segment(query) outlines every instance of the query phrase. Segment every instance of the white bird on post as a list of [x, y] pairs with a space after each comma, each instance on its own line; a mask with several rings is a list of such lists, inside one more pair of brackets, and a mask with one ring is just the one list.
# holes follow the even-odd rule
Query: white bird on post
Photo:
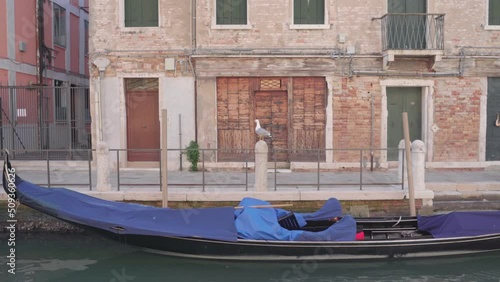
[[272, 137], [271, 133], [266, 130], [262, 128], [261, 129], [260, 123], [258, 119], [255, 120], [256, 124], [255, 131], [257, 135], [259, 135], [261, 141], [264, 137], [267, 137], [272, 138]]

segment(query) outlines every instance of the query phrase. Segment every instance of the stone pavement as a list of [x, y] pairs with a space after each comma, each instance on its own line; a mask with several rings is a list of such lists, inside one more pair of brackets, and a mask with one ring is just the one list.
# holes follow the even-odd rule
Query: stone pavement
[[[268, 192], [254, 192], [254, 171], [211, 171], [207, 172], [169, 171], [168, 182], [169, 201], [238, 201], [247, 196], [260, 198], [271, 201], [292, 201], [325, 200], [333, 196], [341, 200], [400, 200], [409, 196], [403, 188], [396, 168], [371, 172], [367, 170], [360, 175], [359, 171], [325, 172], [319, 173], [319, 187], [318, 185], [318, 172], [304, 172], [284, 170], [268, 170]], [[36, 168], [13, 164], [18, 175], [27, 180], [36, 184], [47, 186], [50, 177], [51, 187], [65, 187], [110, 200], [159, 201], [161, 198], [159, 169], [143, 169], [121, 168], [118, 186], [118, 175], [114, 170], [110, 177], [112, 191], [104, 192], [97, 191], [95, 169], [89, 178], [88, 167], [52, 167], [49, 176], [44, 166]], [[415, 192], [415, 197], [437, 207], [441, 204], [456, 205], [458, 209], [469, 209], [474, 207], [469, 205], [480, 205], [489, 209], [500, 209], [500, 167], [490, 167], [483, 170], [447, 170], [427, 169], [425, 176], [425, 188]], [[6, 194], [1, 192], [0, 199], [6, 199]]]

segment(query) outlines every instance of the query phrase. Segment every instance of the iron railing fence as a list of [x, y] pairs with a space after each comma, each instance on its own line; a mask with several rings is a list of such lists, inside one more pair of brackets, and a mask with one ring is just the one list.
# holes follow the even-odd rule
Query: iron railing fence
[[47, 156], [51, 159], [64, 160], [85, 160], [89, 156], [80, 150], [91, 149], [91, 123], [89, 97], [89, 87], [63, 87], [41, 86], [0, 86], [0, 147], [13, 151], [11, 158], [15, 160], [44, 160]]
[[432, 14], [410, 13], [392, 13], [381, 16], [382, 45], [383, 51], [390, 50], [444, 50], [444, 22], [445, 14]]
[[[403, 174], [398, 176], [398, 171], [381, 168], [377, 165], [370, 165], [370, 160], [377, 158], [385, 151], [398, 150], [397, 149], [301, 149], [317, 156], [321, 156], [330, 151], [336, 156], [352, 157], [357, 155], [359, 164], [341, 168], [333, 168], [318, 157], [314, 167], [308, 162], [308, 167], [295, 170], [291, 173], [287, 173], [280, 169], [277, 160], [269, 160], [270, 165], [268, 177], [268, 186], [270, 190], [278, 191], [293, 188], [304, 188], [318, 191], [325, 189], [344, 187], [359, 187], [359, 191], [367, 187], [381, 186], [386, 187], [400, 187], [404, 189], [404, 158], [402, 162]], [[254, 153], [254, 149], [247, 149], [240, 161], [241, 165], [228, 168], [223, 168], [212, 160], [218, 151], [231, 150], [235, 149], [200, 149], [200, 155], [199, 172], [177, 171], [168, 171], [168, 187], [187, 188], [199, 188], [202, 193], [214, 188], [220, 189], [240, 187], [246, 191], [252, 190], [254, 183], [254, 167], [248, 156]], [[32, 176], [26, 175], [26, 179], [44, 186], [88, 187], [88, 190], [93, 190], [96, 182], [96, 171], [92, 168], [91, 156], [96, 150], [90, 149], [86, 150], [71, 150], [87, 156], [85, 168], [82, 164], [74, 170], [57, 168], [50, 164], [55, 161], [49, 157], [52, 150], [41, 150], [41, 154], [45, 157], [45, 173], [29, 171], [37, 175]], [[116, 169], [111, 172], [110, 181], [113, 188], [120, 191], [126, 188], [156, 187], [161, 189], [162, 183], [161, 174], [163, 167], [158, 161], [159, 169], [124, 168], [120, 166], [123, 155], [131, 151], [155, 151], [161, 154], [161, 149], [110, 149], [110, 160], [116, 163]], [[177, 159], [179, 154], [185, 153], [187, 149], [168, 149], [168, 156], [169, 160]], [[297, 149], [279, 149], [279, 151], [297, 151]], [[356, 160], [349, 162], [355, 164]]]

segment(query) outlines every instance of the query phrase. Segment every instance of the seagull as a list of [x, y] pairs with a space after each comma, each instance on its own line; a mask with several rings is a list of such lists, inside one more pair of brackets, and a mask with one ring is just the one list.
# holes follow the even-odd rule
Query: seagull
[[255, 130], [256, 134], [259, 135], [261, 141], [264, 137], [267, 137], [272, 138], [271, 132], [270, 134], [266, 129], [261, 128], [260, 123], [258, 119], [255, 120], [256, 125]]

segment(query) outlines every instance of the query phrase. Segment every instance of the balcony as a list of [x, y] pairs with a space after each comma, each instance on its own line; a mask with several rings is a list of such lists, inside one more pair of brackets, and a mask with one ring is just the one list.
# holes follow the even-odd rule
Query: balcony
[[405, 14], [390, 13], [376, 19], [381, 19], [382, 48], [384, 59], [384, 67], [387, 67], [389, 63], [395, 60], [395, 57], [432, 57], [435, 61], [439, 61], [444, 51], [444, 14], [403, 13]]

